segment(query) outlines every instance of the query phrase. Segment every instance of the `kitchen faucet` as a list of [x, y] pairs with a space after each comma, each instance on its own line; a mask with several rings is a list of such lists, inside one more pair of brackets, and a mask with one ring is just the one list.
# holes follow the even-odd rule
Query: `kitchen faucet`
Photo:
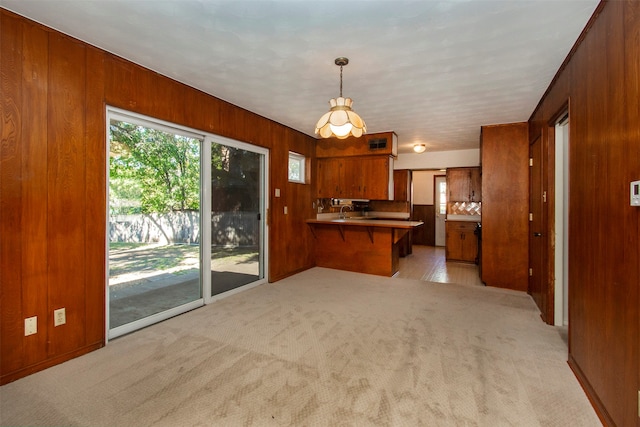
[[341, 219], [345, 219], [346, 217], [346, 215], [343, 210], [346, 207], [352, 210], [354, 210], [353, 209], [352, 205], [342, 205], [340, 209], [339, 218]]

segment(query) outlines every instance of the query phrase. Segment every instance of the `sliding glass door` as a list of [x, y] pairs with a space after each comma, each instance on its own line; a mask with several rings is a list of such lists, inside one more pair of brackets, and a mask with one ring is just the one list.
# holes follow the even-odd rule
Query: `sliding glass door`
[[110, 107], [107, 111], [108, 125], [108, 199], [107, 326], [109, 339], [121, 335], [198, 307], [243, 288], [265, 283], [266, 247], [267, 176], [268, 150], [226, 138], [203, 134], [169, 123]]
[[250, 284], [257, 284], [265, 281], [264, 266], [264, 240], [265, 160], [266, 152], [255, 147], [230, 141], [223, 143], [218, 140], [210, 140], [211, 160], [211, 204], [210, 208], [211, 230], [211, 259], [211, 297], [229, 292], [237, 288]]
[[108, 273], [109, 329], [111, 338], [203, 304], [201, 275], [200, 248], [200, 149], [203, 137], [144, 118], [111, 112], [109, 116], [109, 176]]

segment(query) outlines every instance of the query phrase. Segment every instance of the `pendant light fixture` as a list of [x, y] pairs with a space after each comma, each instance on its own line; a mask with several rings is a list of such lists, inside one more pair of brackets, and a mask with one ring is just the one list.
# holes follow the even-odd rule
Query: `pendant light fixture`
[[344, 139], [350, 136], [359, 137], [366, 132], [366, 125], [360, 116], [350, 108], [353, 102], [351, 98], [344, 98], [342, 95], [342, 79], [343, 67], [347, 65], [349, 61], [348, 58], [343, 57], [335, 58], [335, 64], [340, 66], [340, 96], [329, 101], [330, 107], [330, 111], [324, 114], [316, 124], [315, 133], [320, 135], [323, 138], [328, 138], [334, 136], [340, 139]]

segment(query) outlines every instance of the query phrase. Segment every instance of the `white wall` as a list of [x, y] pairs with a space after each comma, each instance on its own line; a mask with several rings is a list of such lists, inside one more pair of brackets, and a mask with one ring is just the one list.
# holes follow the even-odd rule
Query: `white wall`
[[471, 167], [480, 165], [480, 149], [469, 149], [467, 150], [460, 150], [417, 153], [400, 153], [395, 161], [393, 168], [397, 170], [402, 169], [408, 169], [413, 171], [412, 177], [413, 185], [413, 204], [430, 205], [434, 204], [434, 175], [446, 175], [445, 171], [440, 171], [449, 167]]
[[471, 167], [480, 165], [480, 149], [469, 149], [467, 150], [439, 151], [430, 152], [428, 151], [419, 154], [415, 153], [406, 154], [400, 153], [394, 163], [394, 169], [426, 170], [431, 169], [443, 169], [449, 167]]
[[434, 175], [445, 175], [445, 171], [434, 170], [430, 171], [413, 171], [412, 175], [413, 185], [413, 203], [420, 205], [434, 205]]

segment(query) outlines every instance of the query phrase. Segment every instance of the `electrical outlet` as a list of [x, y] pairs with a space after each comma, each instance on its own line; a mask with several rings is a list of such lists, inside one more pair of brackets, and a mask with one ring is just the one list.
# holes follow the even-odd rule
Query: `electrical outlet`
[[66, 312], [65, 308], [59, 308], [61, 309], [54, 310], [54, 327], [56, 327], [62, 325], [66, 323]]
[[25, 336], [27, 336], [32, 335], [37, 333], [37, 316], [32, 316], [34, 317], [26, 318], [25, 321]]

